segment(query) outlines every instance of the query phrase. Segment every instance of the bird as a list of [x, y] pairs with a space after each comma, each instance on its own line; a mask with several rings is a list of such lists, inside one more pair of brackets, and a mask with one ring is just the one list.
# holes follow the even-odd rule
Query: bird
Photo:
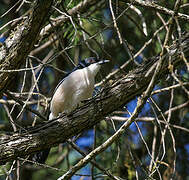
[[[78, 65], [60, 81], [54, 91], [50, 104], [50, 111], [49, 120], [51, 120], [55, 119], [60, 115], [63, 113], [69, 114], [70, 113], [79, 105], [83, 102], [82, 101], [86, 100], [92, 97], [94, 89], [95, 83], [95, 77], [99, 71], [102, 65], [109, 62], [109, 60], [102, 60], [95, 57], [89, 57], [85, 59], [81, 61], [80, 61]], [[32, 160], [39, 163], [45, 163], [46, 160], [50, 151], [50, 147], [33, 155]]]
[[61, 114], [64, 113], [69, 114], [85, 100], [91, 98], [94, 90], [95, 81], [95, 77], [99, 71], [102, 65], [110, 61], [108, 60], [101, 60], [97, 58], [93, 57], [89, 57], [79, 62], [79, 64], [74, 68], [72, 72], [66, 75], [59, 83], [55, 89], [50, 105], [50, 111], [49, 120], [51, 120], [57, 117]]

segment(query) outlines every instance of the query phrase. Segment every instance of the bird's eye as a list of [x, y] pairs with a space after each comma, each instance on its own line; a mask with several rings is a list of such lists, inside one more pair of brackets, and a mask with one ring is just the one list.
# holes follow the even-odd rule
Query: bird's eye
[[96, 62], [95, 59], [89, 59], [88, 62], [90, 64], [92, 64]]
[[95, 60], [91, 59], [89, 61], [90, 64], [94, 63], [94, 61]]
[[90, 64], [96, 63], [96, 58], [92, 57], [87, 58], [85, 59], [85, 63], [88, 67]]

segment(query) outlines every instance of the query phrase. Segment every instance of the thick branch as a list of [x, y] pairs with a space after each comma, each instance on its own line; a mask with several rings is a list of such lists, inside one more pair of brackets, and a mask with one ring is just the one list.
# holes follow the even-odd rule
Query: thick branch
[[13, 70], [18, 69], [24, 62], [24, 61], [31, 50], [32, 50], [35, 43], [38, 37], [38, 35], [40, 31], [48, 16], [53, 0], [38, 0], [34, 6], [30, 14], [27, 16], [22, 19], [24, 19], [22, 23], [21, 23], [17, 26], [15, 31], [7, 38], [4, 44], [0, 49], [0, 96], [5, 88], [6, 89], [7, 85], [11, 83], [12, 78], [14, 74], [14, 71], [10, 71]]
[[[106, 116], [120, 107], [127, 103], [132, 99], [143, 92], [147, 87], [151, 79], [152, 73], [153, 73], [159, 59], [159, 56], [151, 59], [142, 66], [131, 72], [127, 75], [122, 75], [111, 82], [107, 82], [105, 86], [99, 95], [85, 104], [85, 105], [80, 108], [76, 110], [69, 116], [64, 116], [58, 120], [50, 121], [44, 124], [32, 129], [30, 129], [26, 132], [22, 132], [21, 134], [15, 134], [12, 136], [8, 136], [1, 141], [0, 150], [0, 164], [10, 161], [18, 157], [22, 157], [26, 155], [31, 154], [36, 152], [56, 145], [65, 141], [75, 135], [93, 126], [102, 120]], [[181, 59], [179, 47], [181, 46], [187, 58], [189, 55], [189, 33], [182, 39], [180, 44], [176, 43], [170, 48], [170, 52], [163, 57], [163, 65], [157, 76], [156, 82], [169, 72], [168, 67], [168, 58], [171, 56], [173, 66], [183, 64], [183, 60]]]

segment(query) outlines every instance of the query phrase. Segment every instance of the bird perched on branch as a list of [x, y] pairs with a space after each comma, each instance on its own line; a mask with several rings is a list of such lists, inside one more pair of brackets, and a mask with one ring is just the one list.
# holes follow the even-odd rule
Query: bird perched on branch
[[108, 60], [100, 60], [94, 57], [89, 57], [79, 63], [77, 67], [74, 68], [72, 72], [67, 75], [58, 85], [55, 90], [54, 94], [51, 101], [50, 108], [51, 113], [50, 114], [49, 118], [50, 120], [54, 118], [59, 116], [60, 113], [69, 113], [75, 109], [81, 102], [91, 97], [93, 93], [94, 89], [95, 81], [95, 77], [98, 72], [100, 69], [101, 65], [105, 64], [106, 63], [110, 61]]
[[[94, 57], [89, 57], [79, 63], [77, 67], [74, 68], [72, 72], [66, 75], [60, 82], [57, 86], [54, 92], [54, 94], [52, 98], [50, 106], [50, 110], [51, 112], [49, 116], [49, 120], [51, 120], [57, 117], [62, 113], [67, 113], [67, 114], [74, 110], [81, 102], [89, 98], [91, 98], [94, 90], [95, 81], [95, 77], [100, 69], [101, 66], [106, 63], [110, 61], [108, 60], [100, 60]], [[40, 163], [44, 163], [46, 160], [49, 153], [50, 149], [45, 150], [37, 153], [33, 156], [32, 160]]]

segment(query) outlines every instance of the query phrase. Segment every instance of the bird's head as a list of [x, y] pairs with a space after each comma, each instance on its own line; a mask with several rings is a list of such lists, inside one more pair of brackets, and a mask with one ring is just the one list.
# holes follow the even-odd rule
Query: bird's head
[[81, 61], [80, 62], [78, 65], [79, 69], [87, 68], [89, 70], [94, 74], [94, 76], [97, 74], [101, 66], [102, 65], [109, 62], [109, 60], [104, 60], [93, 57], [88, 57], [90, 58], [87, 58]]
[[102, 60], [95, 57], [90, 57], [85, 59], [78, 64], [80, 64], [84, 67], [87, 67], [93, 64], [101, 65], [106, 63], [110, 61], [108, 60]]

